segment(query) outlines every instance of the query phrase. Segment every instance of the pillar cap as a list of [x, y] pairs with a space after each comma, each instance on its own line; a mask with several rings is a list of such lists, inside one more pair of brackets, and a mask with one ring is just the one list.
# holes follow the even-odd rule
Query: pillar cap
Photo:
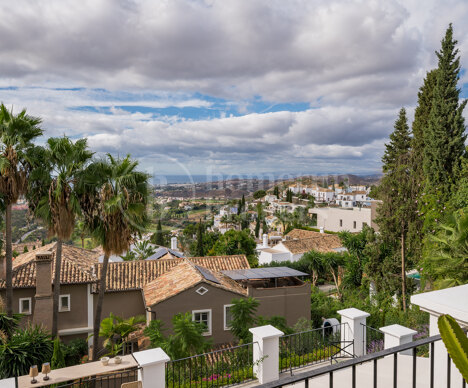
[[338, 313], [340, 315], [350, 319], [354, 319], [365, 318], [370, 316], [370, 314], [364, 311], [354, 308], [349, 308], [347, 309], [339, 310]]
[[284, 333], [271, 325], [267, 325], [263, 326], [251, 328], [249, 330], [252, 334], [263, 339], [265, 339], [282, 336]]
[[141, 367], [152, 365], [154, 364], [165, 363], [171, 360], [169, 356], [160, 348], [155, 348], [133, 353], [133, 356], [137, 362]]
[[400, 338], [417, 334], [417, 331], [408, 328], [398, 324], [394, 324], [392, 325], [386, 326], [379, 329], [381, 331], [386, 334], [393, 336], [393, 337]]

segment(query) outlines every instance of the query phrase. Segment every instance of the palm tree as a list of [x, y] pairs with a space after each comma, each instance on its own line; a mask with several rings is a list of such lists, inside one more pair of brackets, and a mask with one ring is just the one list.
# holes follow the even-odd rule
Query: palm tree
[[138, 162], [131, 160], [129, 155], [123, 159], [115, 158], [108, 154], [106, 159], [91, 163], [86, 170], [80, 183], [81, 203], [87, 226], [95, 240], [102, 245], [104, 256], [99, 283], [99, 291], [94, 319], [93, 336], [93, 359], [97, 358], [99, 342], [99, 329], [101, 320], [103, 300], [106, 287], [108, 265], [110, 254], [120, 255], [128, 250], [135, 234], [140, 233], [145, 229], [147, 222], [146, 206], [148, 201], [149, 190], [148, 183], [149, 176], [145, 173], [137, 171]]
[[461, 210], [451, 215], [446, 223], [440, 225], [436, 234], [429, 237], [431, 243], [430, 249], [427, 250], [424, 268], [427, 268], [430, 276], [434, 281], [435, 288], [445, 288], [465, 284], [468, 279], [468, 212]]
[[135, 252], [135, 259], [138, 260], [144, 260], [154, 254], [156, 251], [155, 247], [149, 242], [149, 241], [146, 240], [135, 243], [134, 254]]
[[[90, 160], [93, 154], [87, 147], [87, 139], [79, 139], [75, 143], [66, 136], [58, 138], [49, 138], [43, 154], [45, 161], [34, 172], [31, 184], [31, 194], [39, 190], [35, 200], [39, 200], [35, 208], [35, 214], [47, 223], [49, 231], [49, 236], [57, 236], [54, 285], [53, 306], [52, 337], [56, 337], [58, 332], [58, 315], [60, 288], [61, 261], [63, 240], [68, 240], [73, 233], [76, 215], [81, 212], [78, 194], [76, 190], [76, 182]], [[36, 179], [40, 179], [38, 184], [34, 184]]]
[[14, 116], [13, 111], [8, 111], [3, 102], [0, 106], [0, 194], [2, 195], [5, 207], [5, 221], [6, 225], [5, 238], [6, 280], [6, 305], [7, 315], [11, 317], [13, 315], [12, 260], [12, 227], [11, 223], [12, 205], [17, 202], [18, 198], [26, 193], [28, 178], [33, 166], [33, 161], [31, 157], [31, 151], [34, 147], [32, 141], [43, 133], [40, 127], [41, 119], [26, 114], [26, 109]]
[[325, 265], [323, 257], [323, 254], [316, 251], [310, 251], [303, 255], [301, 260], [305, 261], [308, 265], [309, 270], [312, 271], [312, 283], [315, 287], [320, 276], [323, 274]]

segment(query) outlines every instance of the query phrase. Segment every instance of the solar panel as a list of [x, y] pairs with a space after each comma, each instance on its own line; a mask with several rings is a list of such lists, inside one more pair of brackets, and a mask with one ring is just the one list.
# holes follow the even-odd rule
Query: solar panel
[[221, 272], [234, 280], [261, 279], [274, 278], [287, 277], [308, 276], [308, 274], [291, 268], [285, 267], [269, 267], [265, 268], [259, 268], [236, 270], [226, 270]]
[[219, 280], [215, 277], [209, 272], [203, 268], [195, 265], [195, 267], [202, 275], [205, 279], [215, 283], [220, 284]]

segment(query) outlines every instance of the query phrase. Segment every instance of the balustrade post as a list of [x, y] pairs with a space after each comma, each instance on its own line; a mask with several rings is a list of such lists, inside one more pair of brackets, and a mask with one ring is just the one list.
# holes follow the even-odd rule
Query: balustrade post
[[[345, 349], [348, 353], [352, 353], [357, 357], [365, 355], [366, 345], [366, 331], [365, 333], [366, 318], [371, 314], [354, 308], [348, 308], [337, 312], [341, 315], [341, 321], [342, 325], [341, 330], [341, 347]], [[351, 341], [353, 341], [353, 346], [349, 346]]]
[[[388, 349], [394, 347], [408, 343], [413, 341], [413, 336], [418, 332], [398, 324], [394, 324], [392, 325], [386, 326], [379, 329], [385, 334], [384, 341], [384, 349]], [[399, 352], [399, 354], [412, 355], [412, 349], [410, 349], [405, 351]]]
[[142, 388], [166, 388], [165, 373], [165, 366], [166, 362], [170, 361], [170, 357], [160, 348], [155, 348], [133, 353], [133, 356], [141, 368], [138, 372], [138, 378], [142, 383]]
[[261, 384], [277, 380], [279, 379], [279, 339], [284, 333], [271, 325], [268, 325], [249, 329], [249, 330], [253, 335], [253, 371]]

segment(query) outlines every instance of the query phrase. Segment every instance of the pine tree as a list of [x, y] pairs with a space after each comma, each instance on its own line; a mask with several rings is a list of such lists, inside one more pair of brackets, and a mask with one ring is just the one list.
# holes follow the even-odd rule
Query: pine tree
[[436, 52], [438, 59], [438, 66], [436, 74], [436, 82], [433, 94], [432, 105], [427, 128], [424, 134], [424, 157], [423, 166], [426, 179], [424, 203], [425, 207], [425, 224], [426, 230], [433, 230], [435, 223], [443, 217], [451, 195], [452, 189], [457, 183], [458, 179], [457, 172], [461, 171], [461, 163], [464, 152], [466, 139], [463, 112], [467, 101], [459, 102], [460, 91], [457, 87], [460, 69], [460, 59], [456, 47], [457, 41], [453, 39], [453, 31], [451, 23], [442, 42], [441, 51]]
[[412, 198], [413, 190], [412, 175], [410, 170], [411, 146], [411, 140], [409, 128], [407, 123], [406, 110], [402, 108], [395, 123], [394, 130], [390, 137], [390, 141], [386, 146], [385, 152], [382, 159], [383, 165], [382, 169], [385, 174], [381, 182], [379, 189], [383, 202], [378, 209], [378, 216], [376, 221], [380, 228], [381, 233], [393, 248], [395, 253], [395, 259], [398, 258], [401, 263], [401, 289], [403, 305], [403, 309], [406, 310], [406, 269], [407, 249], [406, 238], [408, 229], [408, 225], [413, 217], [416, 217], [416, 200]]
[[197, 230], [197, 239], [196, 250], [195, 255], [201, 257], [205, 255], [203, 236], [204, 234], [204, 226], [200, 219]]

